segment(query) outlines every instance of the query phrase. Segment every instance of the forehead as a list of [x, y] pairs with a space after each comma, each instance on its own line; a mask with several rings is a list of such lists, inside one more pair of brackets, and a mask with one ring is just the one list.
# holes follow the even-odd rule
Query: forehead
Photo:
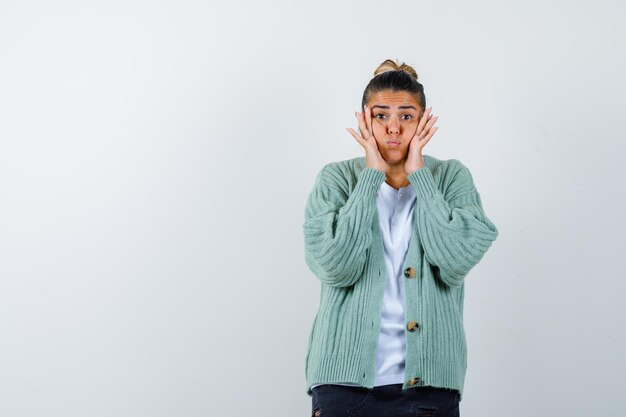
[[368, 105], [371, 108], [376, 105], [385, 106], [389, 106], [391, 110], [397, 108], [400, 106], [414, 106], [419, 111], [420, 107], [415, 97], [411, 94], [405, 91], [400, 91], [382, 90], [371, 95], [369, 100]]

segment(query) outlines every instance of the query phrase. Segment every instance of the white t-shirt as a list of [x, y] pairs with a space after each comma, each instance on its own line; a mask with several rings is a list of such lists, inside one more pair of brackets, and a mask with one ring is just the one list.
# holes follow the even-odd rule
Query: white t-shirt
[[[377, 206], [379, 223], [384, 245], [384, 254], [387, 272], [381, 315], [381, 326], [377, 345], [376, 362], [376, 374], [374, 386], [403, 383], [406, 351], [404, 299], [404, 277], [402, 269], [406, 256], [411, 238], [416, 195], [412, 184], [396, 189], [383, 181], [377, 193]], [[339, 385], [360, 385], [349, 383], [335, 383]], [[315, 384], [314, 387], [322, 384]]]

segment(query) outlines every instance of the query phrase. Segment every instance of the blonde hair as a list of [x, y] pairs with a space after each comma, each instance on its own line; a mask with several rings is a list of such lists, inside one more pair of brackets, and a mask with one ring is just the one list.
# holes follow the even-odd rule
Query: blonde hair
[[423, 111], [426, 109], [426, 100], [423, 85], [419, 82], [417, 73], [413, 67], [405, 63], [400, 64], [397, 60], [386, 59], [378, 66], [374, 72], [374, 76], [367, 85], [363, 94], [362, 101], [362, 109], [368, 103], [371, 95], [377, 92], [385, 90], [398, 91], [405, 91], [413, 94]]
[[405, 63], [400, 64], [397, 59], [394, 61], [390, 59], [387, 59], [378, 66], [374, 72], [374, 77], [388, 71], [402, 70], [407, 73], [417, 80], [418, 76], [414, 68], [411, 66]]

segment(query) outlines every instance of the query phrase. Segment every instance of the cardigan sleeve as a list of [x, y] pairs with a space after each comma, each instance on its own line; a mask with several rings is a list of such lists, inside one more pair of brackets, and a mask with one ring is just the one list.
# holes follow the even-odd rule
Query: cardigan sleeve
[[416, 217], [418, 233], [428, 262], [438, 269], [440, 279], [450, 287], [460, 287], [469, 271], [479, 262], [499, 234], [498, 229], [485, 215], [479, 193], [476, 189], [469, 169], [457, 160], [453, 160], [449, 168], [453, 170], [445, 175], [452, 179], [445, 189], [445, 195], [438, 188], [430, 170], [424, 166], [408, 175], [409, 180], [415, 188], [417, 196], [416, 205], [418, 212]]
[[354, 284], [362, 275], [366, 260], [366, 251], [370, 246], [372, 237], [371, 226], [376, 210], [376, 192], [386, 177], [384, 172], [366, 166], [358, 175], [356, 184], [350, 192], [339, 180], [341, 174], [327, 164], [318, 174], [314, 186], [307, 199], [305, 210], [305, 218], [303, 227], [304, 237], [305, 261], [309, 268], [323, 284], [336, 287], [346, 287]]

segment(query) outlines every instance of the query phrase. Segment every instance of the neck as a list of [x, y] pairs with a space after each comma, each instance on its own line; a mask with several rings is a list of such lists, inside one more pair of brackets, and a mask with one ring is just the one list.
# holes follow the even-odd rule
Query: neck
[[393, 187], [397, 189], [410, 185], [410, 183], [404, 170], [404, 163], [394, 165], [390, 165], [390, 168], [386, 175], [386, 183]]

